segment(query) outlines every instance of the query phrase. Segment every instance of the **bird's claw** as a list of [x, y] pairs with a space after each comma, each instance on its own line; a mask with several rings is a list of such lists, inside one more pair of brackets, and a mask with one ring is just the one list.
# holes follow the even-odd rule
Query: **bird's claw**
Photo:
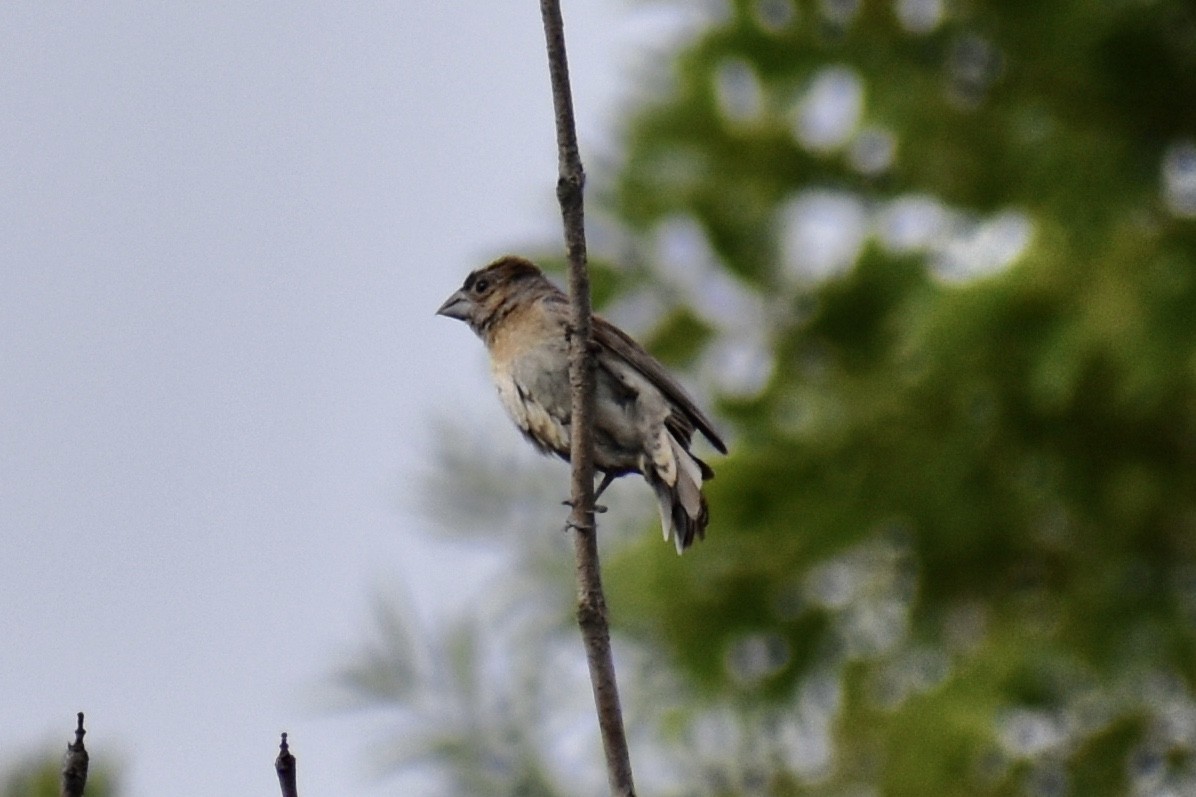
[[563, 529], [564, 534], [573, 531], [577, 531], [583, 533], [592, 533], [596, 528], [592, 525], [575, 523], [571, 520], [568, 520]]
[[[607, 513], [608, 509], [605, 505], [594, 504], [593, 508], [593, 512], [597, 514]], [[574, 508], [573, 500], [568, 499], [561, 501], [562, 505]]]

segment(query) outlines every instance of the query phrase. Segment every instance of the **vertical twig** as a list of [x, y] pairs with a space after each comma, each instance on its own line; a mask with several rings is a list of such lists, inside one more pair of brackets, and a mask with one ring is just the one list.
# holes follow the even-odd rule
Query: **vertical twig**
[[612, 796], [634, 797], [634, 786], [611, 649], [606, 605], [601, 582], [594, 511], [594, 471], [592, 435], [594, 412], [594, 377], [591, 350], [591, 300], [587, 268], [583, 207], [584, 174], [578, 148], [559, 0], [541, 0], [555, 115], [559, 164], [557, 194], [563, 217], [571, 301], [570, 378], [572, 405], [571, 435], [572, 501], [570, 524], [574, 531], [578, 599], [577, 618], [585, 646]]
[[281, 736], [280, 751], [275, 761], [275, 767], [280, 785], [282, 797], [298, 797], [296, 781], [296, 758], [290, 753], [287, 738], [287, 733], [283, 732]]
[[75, 739], [73, 743], [68, 743], [66, 752], [63, 758], [63, 766], [61, 774], [61, 797], [83, 797], [88, 772], [89, 756], [82, 741], [86, 732], [84, 728], [84, 713], [80, 711], [77, 715], [77, 727], [75, 731]]

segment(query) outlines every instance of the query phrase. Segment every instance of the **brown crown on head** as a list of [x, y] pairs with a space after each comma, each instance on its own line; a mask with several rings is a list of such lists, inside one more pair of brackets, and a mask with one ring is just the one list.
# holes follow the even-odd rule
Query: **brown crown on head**
[[501, 282], [505, 283], [531, 277], [542, 276], [542, 271], [534, 264], [525, 258], [511, 255], [506, 255], [495, 260], [486, 266], [471, 273], [467, 279], [464, 288], [469, 289], [480, 279], [484, 278], [494, 282]]

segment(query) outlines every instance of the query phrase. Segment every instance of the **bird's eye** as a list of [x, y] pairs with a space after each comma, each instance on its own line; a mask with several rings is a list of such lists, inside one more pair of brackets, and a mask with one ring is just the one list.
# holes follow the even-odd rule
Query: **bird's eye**
[[480, 279], [475, 283], [474, 288], [475, 293], [479, 294], [483, 293], [488, 289], [489, 285], [488, 280], [484, 279]]

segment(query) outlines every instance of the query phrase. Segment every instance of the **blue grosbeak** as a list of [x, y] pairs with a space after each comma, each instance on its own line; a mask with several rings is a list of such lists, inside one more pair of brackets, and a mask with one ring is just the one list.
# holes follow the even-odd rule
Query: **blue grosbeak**
[[[665, 539], [673, 538], [679, 554], [704, 534], [708, 519], [707, 503], [701, 491], [703, 481], [714, 477], [711, 468], [689, 450], [695, 428], [719, 451], [726, 454], [725, 445], [710, 422], [661, 364], [625, 333], [596, 315], [592, 326], [596, 365], [594, 452], [596, 469], [603, 474], [596, 497], [617, 477], [636, 472], [643, 475], [657, 496]], [[571, 396], [568, 375], [568, 339], [570, 308], [568, 299], [531, 261], [507, 255], [470, 274], [461, 288], [445, 301], [436, 313], [466, 322], [485, 343], [501, 402], [525, 437], [542, 452], [570, 459]]]

